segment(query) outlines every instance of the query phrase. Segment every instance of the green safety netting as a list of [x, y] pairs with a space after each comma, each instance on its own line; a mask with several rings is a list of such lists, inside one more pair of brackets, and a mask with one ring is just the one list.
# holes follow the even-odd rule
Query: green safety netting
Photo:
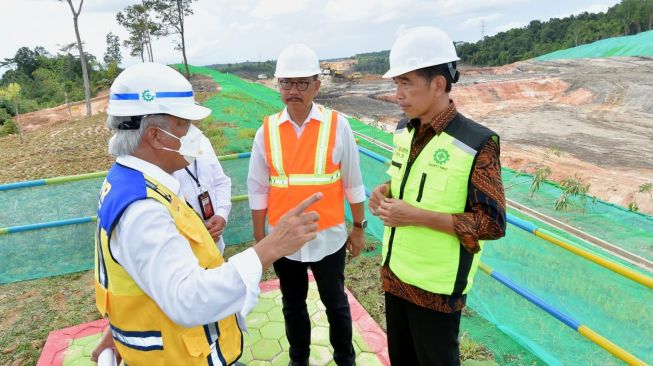
[[[530, 290], [549, 303], [649, 363], [653, 363], [653, 350], [650, 344], [650, 331], [653, 327], [653, 313], [647, 310], [653, 302], [653, 291], [542, 240], [509, 224], [506, 238], [487, 244], [482, 260], [497, 271]], [[468, 302], [475, 313], [464, 317], [462, 329], [470, 338], [488, 346], [499, 363], [512, 365], [549, 363], [554, 364], [616, 364], [620, 361], [479, 270]], [[72, 272], [92, 268], [94, 223], [88, 223], [0, 236], [0, 284]], [[503, 173], [507, 197], [581, 229], [591, 234], [649, 259], [653, 248], [653, 219], [601, 201], [589, 201], [583, 209], [575, 208], [568, 212], [553, 211], [553, 203], [561, 190], [554, 184], [547, 184], [532, 198], [528, 195], [529, 177], [504, 169]], [[56, 185], [0, 191], [0, 229], [4, 227], [94, 215], [97, 195], [102, 179], [90, 179]], [[213, 116], [217, 122], [227, 123], [239, 128], [223, 128], [226, 139], [221, 153], [250, 151], [252, 135], [238, 134], [243, 128], [258, 129], [262, 117], [276, 111], [282, 107], [278, 94], [272, 90], [210, 69], [193, 67], [193, 72], [212, 76], [223, 87], [222, 92], [205, 103], [213, 109]], [[252, 240], [250, 213], [247, 201], [234, 203], [225, 237], [228, 245]], [[222, 161], [225, 172], [231, 177], [234, 196], [245, 194], [248, 158]], [[361, 167], [367, 191], [386, 180], [385, 165], [365, 155], [361, 155]], [[352, 118], [351, 123], [354, 130], [391, 145], [391, 134], [376, 130]], [[379, 220], [368, 213], [370, 233], [380, 240], [384, 229]], [[360, 144], [388, 157], [386, 151], [361, 139]], [[606, 257], [610, 255], [576, 240], [575, 243]], [[525, 219], [529, 218], [511, 210], [511, 214]], [[558, 231], [563, 236], [575, 241], [572, 236]], [[537, 222], [539, 227], [556, 230]]]
[[542, 61], [565, 59], [592, 58], [600, 58], [620, 56], [632, 56], [653, 57], [653, 31], [647, 31], [635, 35], [610, 38], [597, 41], [592, 43], [558, 51], [543, 55], [535, 58], [535, 60]]

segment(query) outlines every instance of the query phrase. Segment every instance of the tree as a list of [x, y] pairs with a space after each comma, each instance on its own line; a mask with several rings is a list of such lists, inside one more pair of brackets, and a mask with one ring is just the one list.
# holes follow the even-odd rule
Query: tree
[[21, 89], [20, 84], [15, 83], [11, 83], [6, 87], [0, 90], [0, 97], [4, 98], [13, 102], [15, 109], [15, 115], [17, 120], [16, 127], [17, 127], [20, 141], [22, 144], [22, 135], [20, 127], [18, 120], [19, 111], [18, 110], [18, 100], [20, 95]]
[[186, 77], [190, 79], [190, 73], [188, 65], [186, 53], [185, 34], [184, 21], [186, 16], [192, 15], [193, 11], [191, 5], [194, 0], [143, 0], [147, 4], [154, 10], [156, 18], [160, 21], [162, 35], [178, 34], [180, 37], [175, 49], [181, 50], [184, 64]]
[[73, 5], [72, 0], [66, 0], [73, 14], [74, 26], [79, 53], [82, 70], [82, 74], [85, 92], [86, 110], [86, 116], [92, 116], [91, 103], [91, 98], [90, 85], [88, 73], [88, 69], [81, 39], [79, 31], [78, 22], [78, 18], [81, 12], [84, 0], [80, 0], [77, 11]]
[[118, 67], [122, 60], [122, 56], [120, 50], [120, 42], [119, 37], [111, 32], [109, 32], [106, 36], [107, 49], [104, 55], [103, 60], [107, 66], [114, 62]]
[[116, 18], [117, 22], [129, 32], [129, 38], [122, 43], [131, 50], [130, 55], [135, 57], [140, 56], [142, 61], [145, 62], [145, 53], [149, 62], [154, 62], [152, 46], [152, 37], [158, 37], [163, 35], [160, 30], [160, 26], [155, 22], [150, 19], [150, 14], [152, 10], [151, 6], [144, 0], [142, 3], [128, 6], [121, 12], [117, 13]]

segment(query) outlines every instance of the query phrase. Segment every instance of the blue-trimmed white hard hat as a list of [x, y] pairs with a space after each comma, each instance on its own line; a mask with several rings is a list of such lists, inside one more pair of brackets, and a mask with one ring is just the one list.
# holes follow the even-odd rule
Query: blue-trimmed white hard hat
[[111, 116], [140, 116], [150, 114], [169, 114], [183, 119], [198, 120], [205, 118], [212, 113], [210, 109], [199, 105], [195, 102], [191, 84], [180, 73], [168, 66], [156, 63], [141, 63], [129, 67], [119, 74], [111, 86], [107, 114]]
[[445, 32], [438, 28], [430, 26], [421, 26], [407, 29], [401, 32], [394, 43], [391, 49], [389, 58], [390, 68], [383, 76], [385, 78], [392, 78], [419, 69], [431, 66], [449, 63], [460, 60], [456, 52], [455, 46], [451, 39]]

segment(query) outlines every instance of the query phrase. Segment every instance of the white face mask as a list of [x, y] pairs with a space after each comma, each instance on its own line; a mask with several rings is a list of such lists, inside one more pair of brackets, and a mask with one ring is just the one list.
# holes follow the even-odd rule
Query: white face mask
[[180, 146], [179, 150], [174, 150], [169, 148], [163, 147], [164, 150], [173, 151], [178, 153], [183, 156], [186, 161], [190, 164], [192, 164], [196, 158], [202, 155], [201, 145], [203, 134], [197, 127], [191, 124], [188, 130], [187, 134], [180, 138], [165, 130], [160, 128], [158, 129], [170, 136], [180, 141]]

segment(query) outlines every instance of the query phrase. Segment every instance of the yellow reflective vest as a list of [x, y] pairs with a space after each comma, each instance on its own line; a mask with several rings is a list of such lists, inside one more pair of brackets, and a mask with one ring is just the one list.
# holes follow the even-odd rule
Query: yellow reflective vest
[[217, 322], [189, 328], [173, 323], [149, 296], [144, 293], [112, 255], [109, 244], [112, 231], [126, 208], [135, 201], [149, 198], [157, 200], [167, 208], [179, 232], [188, 240], [200, 266], [208, 269], [220, 266], [224, 261], [222, 256], [199, 216], [181, 199], [156, 181], [141, 172], [115, 163], [110, 170], [100, 192], [95, 251], [95, 282], [96, 304], [101, 314], [108, 318], [114, 340], [120, 354], [128, 365], [230, 365], [238, 359], [242, 352], [242, 335], [235, 314]]
[[[467, 201], [468, 184], [477, 154], [490, 138], [495, 138], [498, 144], [498, 136], [490, 130], [458, 114], [440, 134], [433, 137], [413, 162], [408, 162], [415, 130], [408, 131], [407, 120], [401, 121], [394, 136], [394, 150], [391, 164], [387, 172], [391, 178], [390, 186], [391, 196], [402, 200], [415, 207], [442, 213], [456, 214], [465, 212]], [[472, 254], [465, 250], [456, 236], [419, 226], [385, 227], [382, 253], [384, 262], [401, 281], [432, 293], [448, 295], [461, 295], [469, 292], [480, 258], [480, 253]]]

